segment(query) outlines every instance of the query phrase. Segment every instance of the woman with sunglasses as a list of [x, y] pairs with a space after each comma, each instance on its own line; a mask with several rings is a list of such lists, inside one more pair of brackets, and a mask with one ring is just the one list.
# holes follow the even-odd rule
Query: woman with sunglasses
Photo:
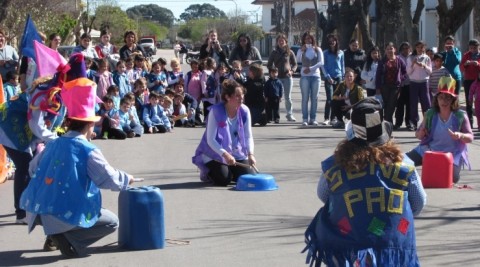
[[412, 150], [405, 154], [414, 162], [416, 166], [422, 165], [423, 157], [426, 151], [452, 152], [454, 161], [453, 172], [453, 182], [458, 183], [460, 176], [460, 169], [464, 165], [470, 168], [470, 164], [468, 158], [466, 144], [472, 142], [474, 138], [469, 120], [466, 113], [460, 109], [458, 96], [455, 92], [455, 83], [452, 83], [448, 88], [439, 86], [439, 90], [433, 100], [433, 107], [426, 112], [424, 119], [420, 126], [417, 130], [415, 136], [421, 140], [420, 144]]
[[238, 36], [235, 48], [234, 48], [230, 54], [229, 61], [230, 66], [234, 60], [238, 60], [242, 63], [242, 71], [245, 76], [248, 72], [248, 69], [250, 65], [255, 63], [261, 65], [262, 65], [262, 59], [259, 50], [254, 46], [252, 46], [251, 40], [249, 35], [245, 33], [242, 33]]

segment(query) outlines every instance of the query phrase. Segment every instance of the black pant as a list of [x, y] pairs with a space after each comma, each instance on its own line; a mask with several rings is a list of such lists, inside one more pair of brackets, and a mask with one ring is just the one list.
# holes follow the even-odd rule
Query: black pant
[[127, 133], [119, 129], [111, 127], [110, 120], [107, 118], [105, 118], [102, 123], [102, 127], [101, 136], [103, 136], [105, 132], [107, 132], [108, 138], [122, 139], [126, 139], [127, 137]]
[[208, 117], [210, 105], [211, 107], [213, 104], [207, 101], [203, 101], [203, 110], [204, 118], [204, 122], [206, 122]]
[[410, 88], [409, 84], [404, 86], [400, 87], [400, 91], [396, 105], [395, 118], [395, 125], [400, 127], [405, 120], [405, 126], [409, 127], [411, 123], [410, 122], [410, 94], [409, 92]]
[[473, 103], [469, 101], [469, 96], [470, 88], [474, 81], [475, 80], [464, 80], [463, 85], [464, 85], [464, 89], [466, 104], [466, 110], [470, 123], [470, 125], [473, 125]]
[[384, 105], [383, 110], [384, 108], [384, 120], [388, 121], [392, 123], [393, 123], [393, 117], [397, 103], [398, 95], [399, 97], [400, 88], [394, 85], [384, 85], [382, 89], [381, 90], [381, 94], [383, 99]]
[[25, 210], [20, 209], [20, 199], [23, 192], [27, 187], [30, 181], [30, 177], [28, 172], [29, 164], [33, 157], [28, 153], [17, 150], [4, 146], [5, 149], [8, 155], [11, 159], [15, 165], [16, 170], [14, 176], [14, 204], [16, 216], [17, 219], [23, 219], [26, 215]]
[[343, 121], [343, 118], [347, 113], [349, 109], [341, 109], [346, 106], [348, 105], [345, 102], [345, 100], [332, 100], [331, 103], [331, 108], [334, 119], [335, 118], [339, 121]]
[[[246, 174], [254, 174], [252, 168], [250, 168], [239, 166], [230, 166], [213, 160], [205, 164], [209, 170], [209, 174], [208, 172], [209, 177], [213, 180], [214, 184], [220, 186], [227, 186], [232, 180], [236, 182], [239, 176]], [[237, 160], [241, 163], [248, 164], [248, 160]]]
[[[166, 126], [162, 125], [152, 125], [152, 126], [154, 133], [166, 133], [167, 131], [167, 130]], [[148, 133], [149, 127], [146, 125], [144, 125], [144, 129], [145, 133]]]
[[275, 120], [275, 121], [280, 119], [279, 110], [279, 102], [280, 102], [278, 97], [269, 97], [266, 104], [266, 110], [267, 120], [270, 121]]

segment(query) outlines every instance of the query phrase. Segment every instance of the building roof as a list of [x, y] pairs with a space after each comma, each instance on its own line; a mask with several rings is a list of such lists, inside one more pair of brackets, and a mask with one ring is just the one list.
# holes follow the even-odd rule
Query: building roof
[[[276, 1], [274, 0], [255, 0], [250, 4], [257, 5], [272, 4]], [[294, 0], [296, 2], [311, 2], [311, 0]], [[293, 2], [293, 0], [291, 1]]]

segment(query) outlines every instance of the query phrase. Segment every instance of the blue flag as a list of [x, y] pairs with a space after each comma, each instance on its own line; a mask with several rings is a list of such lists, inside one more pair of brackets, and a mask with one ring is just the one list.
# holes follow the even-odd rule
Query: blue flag
[[34, 23], [31, 19], [29, 14], [28, 14], [21, 42], [20, 49], [22, 55], [30, 58], [35, 59], [34, 44], [33, 40], [37, 40], [38, 42], [42, 42], [42, 40], [36, 28]]

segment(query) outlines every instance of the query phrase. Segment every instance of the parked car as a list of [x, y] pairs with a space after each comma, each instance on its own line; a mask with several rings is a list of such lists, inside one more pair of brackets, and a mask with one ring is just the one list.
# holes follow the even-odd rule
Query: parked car
[[139, 40], [139, 44], [146, 52], [149, 51], [153, 52], [153, 54], [156, 54], [157, 50], [156, 43], [155, 45], [155, 40], [156, 39], [147, 37], [143, 37]]
[[59, 53], [66, 59], [68, 60], [73, 51], [76, 46], [60, 46], [57, 48]]

